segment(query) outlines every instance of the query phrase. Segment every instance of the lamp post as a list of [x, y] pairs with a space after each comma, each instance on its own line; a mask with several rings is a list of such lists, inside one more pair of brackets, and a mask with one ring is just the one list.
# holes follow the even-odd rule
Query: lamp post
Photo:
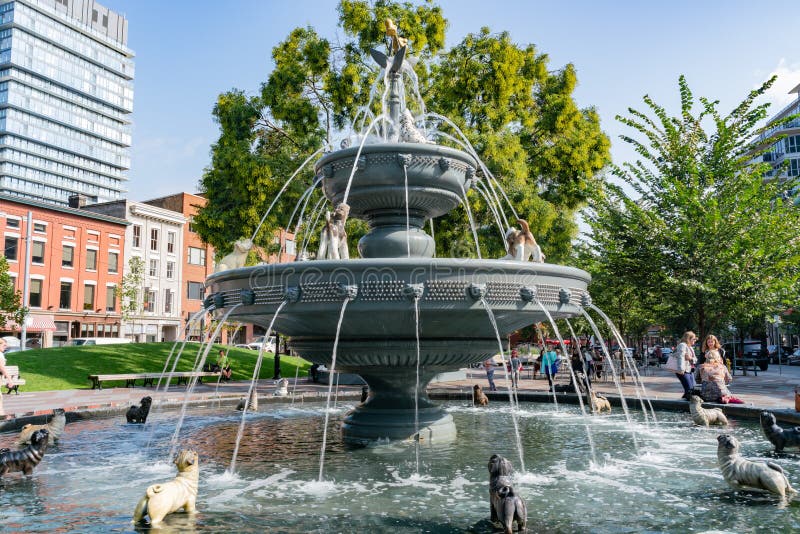
[[780, 326], [782, 322], [780, 316], [776, 314], [773, 318], [774, 325], [776, 330], [776, 340], [778, 356], [779, 375], [782, 375], [782, 342], [780, 330]]
[[27, 346], [27, 329], [29, 298], [30, 276], [30, 269], [32, 253], [32, 236], [33, 216], [32, 211], [28, 211], [26, 223], [26, 235], [25, 239], [26, 245], [26, 254], [23, 279], [23, 306], [25, 310], [25, 314], [20, 328], [21, 346], [21, 350], [26, 350]]

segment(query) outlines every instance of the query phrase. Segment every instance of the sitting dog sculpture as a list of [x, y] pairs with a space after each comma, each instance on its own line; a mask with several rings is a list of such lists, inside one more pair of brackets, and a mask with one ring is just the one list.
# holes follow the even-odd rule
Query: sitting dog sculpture
[[152, 485], [147, 488], [145, 494], [136, 506], [134, 513], [134, 523], [139, 523], [143, 521], [145, 516], [149, 516], [151, 526], [155, 526], [162, 522], [165, 516], [182, 508], [188, 513], [195, 513], [199, 474], [199, 459], [197, 453], [192, 450], [183, 450], [178, 453], [174, 462], [178, 469], [178, 473], [175, 479], [165, 483]]
[[288, 396], [289, 394], [288, 388], [289, 380], [285, 378], [277, 380], [275, 392], [273, 392], [273, 396]]
[[346, 204], [342, 203], [337, 206], [333, 214], [326, 212], [326, 221], [321, 234], [319, 249], [317, 255], [317, 259], [349, 259], [349, 252], [347, 244], [347, 237], [345, 229], [345, 225], [349, 212], [350, 207]]
[[49, 440], [49, 432], [45, 429], [40, 429], [33, 432], [30, 437], [30, 444], [22, 449], [14, 451], [7, 449], [0, 450], [0, 477], [4, 476], [6, 473], [20, 471], [26, 475], [32, 474], [33, 470], [41, 461], [47, 448]]
[[152, 402], [152, 398], [149, 396], [141, 398], [141, 406], [132, 406], [127, 410], [126, 415], [127, 422], [130, 423], [144, 424], [148, 416]]
[[[258, 411], [258, 399], [257, 390], [254, 386], [250, 394], [249, 402], [247, 402], [247, 411]], [[239, 402], [236, 409], [242, 412], [245, 408], [246, 399], [242, 398]]]
[[727, 483], [736, 489], [747, 488], [764, 490], [778, 495], [784, 498], [789, 494], [797, 493], [790, 484], [782, 468], [773, 462], [755, 462], [742, 458], [739, 452], [740, 444], [736, 438], [728, 434], [722, 434], [717, 437], [718, 443], [717, 457], [722, 474]]
[[234, 244], [234, 250], [229, 254], [223, 257], [217, 264], [215, 268], [215, 272], [219, 272], [232, 269], [241, 268], [245, 266], [247, 256], [253, 245], [252, 240], [245, 238], [237, 240]]
[[473, 402], [475, 406], [488, 406], [489, 400], [479, 384], [475, 384], [473, 387]]
[[507, 260], [528, 261], [529, 259], [535, 262], [544, 262], [545, 256], [530, 230], [528, 222], [523, 219], [516, 220], [521, 227], [520, 231], [511, 227], [506, 232], [505, 236], [508, 247], [508, 254], [501, 259]]
[[30, 443], [32, 435], [38, 430], [44, 429], [48, 431], [48, 445], [52, 445], [58, 441], [65, 428], [66, 422], [65, 410], [61, 409], [54, 409], [52, 418], [47, 424], [39, 425], [27, 424], [23, 426], [16, 444], [20, 447]]
[[611, 407], [610, 403], [606, 397], [598, 394], [591, 390], [589, 398], [591, 406], [592, 411], [596, 413], [600, 413], [606, 411], [611, 412]]
[[710, 425], [717, 425], [728, 426], [728, 419], [720, 408], [713, 408], [707, 409], [702, 407], [703, 400], [701, 397], [694, 395], [690, 395], [690, 400], [689, 404], [691, 416], [695, 424], [708, 427]]
[[760, 421], [762, 430], [765, 436], [774, 446], [776, 452], [780, 452], [786, 447], [800, 447], [800, 426], [785, 429], [779, 426], [775, 417], [771, 412], [763, 411], [760, 415]]
[[511, 534], [515, 521], [519, 531], [525, 530], [527, 518], [527, 508], [521, 497], [517, 495], [514, 489], [512, 480], [513, 468], [510, 461], [496, 454], [491, 456], [488, 464], [489, 478], [490, 509], [491, 521], [502, 523], [504, 534]]

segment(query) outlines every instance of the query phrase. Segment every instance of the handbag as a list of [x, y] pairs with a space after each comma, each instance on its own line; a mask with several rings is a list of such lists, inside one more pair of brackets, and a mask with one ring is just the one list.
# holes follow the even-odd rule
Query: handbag
[[678, 360], [674, 355], [670, 355], [665, 365], [665, 368], [672, 371], [677, 372], [683, 371]]

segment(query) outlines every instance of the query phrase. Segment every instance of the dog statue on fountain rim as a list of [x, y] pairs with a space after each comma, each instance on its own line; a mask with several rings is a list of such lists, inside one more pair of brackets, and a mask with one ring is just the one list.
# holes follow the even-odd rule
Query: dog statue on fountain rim
[[276, 388], [274, 392], [273, 391], [273, 396], [288, 396], [289, 394], [288, 388], [289, 380], [285, 378], [281, 378], [276, 383]]
[[509, 228], [506, 232], [505, 236], [508, 248], [508, 254], [500, 259], [509, 260], [526, 261], [530, 260], [539, 263], [543, 263], [545, 259], [545, 255], [543, 254], [530, 229], [527, 221], [523, 219], [517, 219], [517, 223], [520, 225], [521, 229]]
[[20, 450], [0, 449], [0, 477], [10, 472], [20, 471], [25, 475], [31, 475], [34, 469], [41, 461], [46, 451], [49, 441], [49, 432], [45, 429], [38, 429], [33, 432], [30, 437], [30, 444]]
[[742, 458], [739, 452], [740, 443], [734, 436], [727, 434], [722, 434], [717, 437], [718, 443], [717, 457], [722, 474], [727, 483], [735, 489], [753, 489], [762, 490], [776, 494], [785, 499], [789, 495], [798, 493], [790, 484], [786, 475], [780, 466], [772, 462], [755, 462]]
[[47, 424], [39, 425], [27, 424], [22, 427], [17, 442], [18, 448], [31, 443], [32, 435], [38, 430], [44, 429], [48, 431], [49, 436], [48, 441], [48, 445], [52, 445], [58, 442], [61, 435], [64, 431], [66, 423], [66, 417], [64, 409], [58, 408], [53, 411], [53, 417]]
[[154, 484], [148, 487], [144, 495], [135, 508], [133, 519], [135, 524], [142, 522], [145, 516], [149, 516], [151, 526], [155, 526], [162, 522], [165, 516], [183, 508], [186, 513], [192, 514], [196, 512], [196, 502], [198, 489], [199, 471], [199, 456], [194, 450], [182, 450], [177, 455], [174, 462], [178, 469], [177, 477], [171, 481], [159, 484]]
[[776, 452], [781, 452], [786, 447], [800, 447], [800, 426], [789, 428], [782, 428], [777, 423], [776, 417], [770, 412], [766, 411], [762, 411], [760, 415], [760, 422], [762, 430], [765, 436], [774, 446]]
[[692, 418], [695, 424], [708, 427], [710, 425], [715, 424], [724, 426], [728, 426], [728, 420], [723, 411], [719, 408], [713, 408], [707, 409], [702, 407], [703, 399], [696, 395], [690, 395], [689, 407]]
[[491, 456], [488, 465], [490, 477], [489, 481], [490, 505], [490, 518], [492, 522], [501, 522], [504, 534], [512, 534], [515, 521], [520, 532], [525, 530], [527, 519], [527, 508], [521, 497], [517, 495], [514, 489], [512, 479], [513, 471], [512, 462], [497, 454]]
[[244, 267], [246, 263], [247, 256], [253, 245], [252, 239], [242, 238], [234, 242], [233, 251], [222, 258], [217, 264], [215, 268], [215, 272], [219, 272]]
[[349, 253], [345, 225], [350, 209], [349, 205], [341, 202], [336, 208], [333, 214], [326, 212], [326, 221], [321, 234], [319, 249], [317, 255], [317, 259], [331, 259], [335, 260], [344, 259], [349, 259]]
[[592, 390], [589, 395], [589, 398], [592, 412], [597, 413], [601, 413], [605, 411], [611, 413], [611, 407], [610, 403], [606, 397], [602, 395], [597, 394]]
[[[249, 401], [247, 404], [247, 411], [258, 411], [258, 399], [257, 388], [254, 386], [250, 394]], [[239, 402], [236, 409], [242, 412], [245, 408], [245, 403], [246, 399], [242, 398]]]
[[476, 406], [488, 406], [489, 400], [479, 384], [475, 384], [473, 387], [473, 404]]

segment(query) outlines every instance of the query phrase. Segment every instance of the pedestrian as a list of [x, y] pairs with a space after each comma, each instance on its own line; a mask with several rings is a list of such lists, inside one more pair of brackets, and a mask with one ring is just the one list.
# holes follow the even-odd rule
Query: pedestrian
[[660, 346], [661, 345], [656, 345], [654, 351], [653, 350], [653, 355], [658, 366], [659, 364], [659, 367], [661, 363], [661, 359], [663, 355], [663, 352]]
[[580, 351], [579, 347], [576, 346], [570, 350], [572, 351], [570, 360], [570, 364], [578, 386], [581, 391], [585, 391], [588, 383], [588, 378], [587, 378], [585, 361]]
[[[5, 355], [4, 355], [7, 345], [6, 341], [0, 337], [0, 374], [5, 378], [7, 386], [9, 390], [13, 387], [13, 382], [5, 367], [6, 363]], [[0, 420], [4, 419], [6, 414], [5, 413], [2, 400], [2, 394], [0, 391]]]
[[702, 398], [708, 402], [730, 402], [733, 397], [727, 386], [731, 383], [732, 379], [731, 375], [727, 368], [724, 364], [721, 352], [721, 346], [717, 338], [712, 335], [708, 335], [704, 340], [702, 346], [705, 356], [705, 362], [699, 366], [699, 376], [701, 381], [702, 393]]
[[696, 334], [691, 331], [686, 331], [682, 337], [680, 342], [673, 353], [669, 357], [665, 368], [673, 371], [683, 387], [684, 392], [681, 398], [688, 400], [694, 388], [695, 382], [693, 371], [696, 356], [692, 347], [697, 338]]
[[497, 389], [494, 380], [494, 376], [495, 368], [493, 359], [489, 358], [483, 362], [483, 366], [485, 370], [489, 386], [490, 391], [496, 391]]
[[520, 357], [517, 349], [512, 349], [511, 353], [510, 366], [511, 375], [512, 387], [516, 389], [519, 385], [519, 379], [520, 371], [522, 367]]
[[553, 344], [547, 344], [547, 350], [540, 356], [541, 364], [541, 372], [545, 374], [549, 384], [549, 388], [552, 392], [553, 386], [553, 378], [557, 372], [558, 368], [558, 354], [553, 349]]

